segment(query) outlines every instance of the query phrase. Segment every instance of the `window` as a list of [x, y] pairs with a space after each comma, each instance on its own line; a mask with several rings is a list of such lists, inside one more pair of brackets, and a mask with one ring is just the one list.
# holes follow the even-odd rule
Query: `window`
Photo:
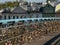
[[13, 16], [13, 19], [15, 19], [15, 16]]
[[2, 18], [2, 16], [0, 16], [0, 21]]
[[23, 16], [20, 16], [21, 19]]
[[19, 18], [17, 15], [17, 20]]
[[4, 16], [4, 19], [6, 19], [6, 16]]
[[10, 15], [9, 17], [8, 15], [8, 19], [11, 19]]

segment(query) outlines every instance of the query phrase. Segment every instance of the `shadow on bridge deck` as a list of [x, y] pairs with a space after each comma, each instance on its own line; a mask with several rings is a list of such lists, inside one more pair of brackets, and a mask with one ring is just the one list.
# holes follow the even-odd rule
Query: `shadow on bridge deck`
[[45, 43], [44, 45], [51, 45], [51, 43], [52, 43], [57, 39], [60, 37], [60, 34], [56, 36], [50, 40]]

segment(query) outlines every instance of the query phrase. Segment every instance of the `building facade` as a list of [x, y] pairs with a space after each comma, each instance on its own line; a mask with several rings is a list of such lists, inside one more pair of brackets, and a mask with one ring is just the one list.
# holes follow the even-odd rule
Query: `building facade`
[[[25, 18], [35, 18], [42, 17], [42, 13], [40, 13], [40, 12], [35, 10], [34, 12], [31, 8], [30, 11], [24, 10], [22, 7], [16, 7], [13, 11], [5, 10], [2, 12], [0, 16], [0, 20], [12, 19], [16, 19]], [[29, 10], [29, 8], [27, 9]]]
[[46, 4], [43, 8], [43, 17], [55, 17], [55, 7], [54, 7], [48, 3], [49, 4]]

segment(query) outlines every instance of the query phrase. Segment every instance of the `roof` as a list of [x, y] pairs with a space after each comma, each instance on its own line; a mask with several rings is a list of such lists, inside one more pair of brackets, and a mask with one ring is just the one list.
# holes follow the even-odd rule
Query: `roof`
[[14, 13], [18, 14], [23, 13], [23, 14], [26, 13], [28, 12], [21, 7], [17, 7], [11, 12]]
[[52, 5], [48, 3], [49, 4], [44, 5], [44, 7], [49, 6], [54, 7]]
[[11, 12], [10, 8], [7, 8], [3, 9], [2, 13], [10, 13]]
[[42, 12], [36, 11], [26, 11], [29, 13], [40, 13]]

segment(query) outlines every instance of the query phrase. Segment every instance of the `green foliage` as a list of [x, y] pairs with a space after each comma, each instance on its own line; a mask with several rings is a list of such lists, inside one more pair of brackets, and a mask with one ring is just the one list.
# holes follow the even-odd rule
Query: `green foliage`
[[[2, 9], [8, 7], [14, 7], [19, 5], [19, 2], [17, 1], [15, 2], [9, 2], [2, 4], [0, 4], [0, 9]], [[51, 1], [51, 0], [47, 0], [47, 1]], [[57, 1], [55, 0], [53, 0], [53, 1]]]
[[19, 5], [19, 3], [17, 2], [6, 2], [8, 3], [0, 4], [0, 9], [2, 9], [8, 7], [14, 7]]

